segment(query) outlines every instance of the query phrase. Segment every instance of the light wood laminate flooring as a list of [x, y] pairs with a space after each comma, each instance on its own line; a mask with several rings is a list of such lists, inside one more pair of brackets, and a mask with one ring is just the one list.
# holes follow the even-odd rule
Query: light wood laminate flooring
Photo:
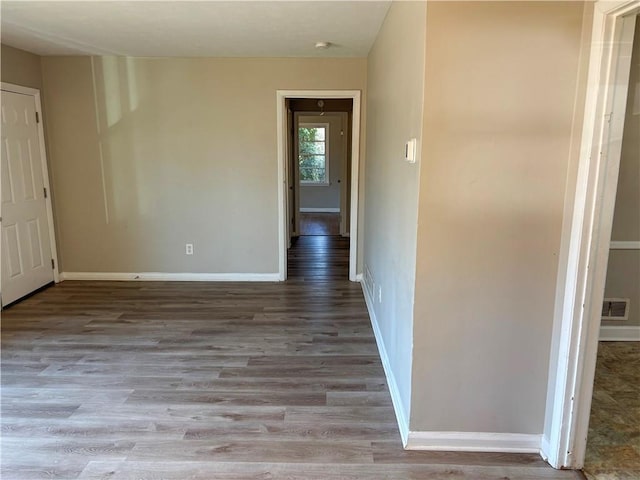
[[[290, 281], [281, 283], [62, 282], [2, 312], [2, 479], [262, 479], [475, 479], [583, 479], [579, 472], [553, 470], [537, 455], [428, 452], [403, 451], [391, 401], [360, 287], [346, 280], [348, 240], [337, 237], [318, 244], [310, 236], [295, 243], [290, 256]], [[319, 260], [322, 250], [329, 256]]]

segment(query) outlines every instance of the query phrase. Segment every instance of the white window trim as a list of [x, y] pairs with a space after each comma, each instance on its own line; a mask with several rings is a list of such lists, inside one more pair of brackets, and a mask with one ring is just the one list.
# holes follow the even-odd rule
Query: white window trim
[[[300, 180], [300, 187], [326, 187], [331, 185], [330, 180], [330, 157], [329, 153], [330, 143], [330, 123], [314, 122], [299, 122], [298, 127], [298, 132], [300, 128], [325, 128], [325, 176], [326, 180], [325, 182], [305, 181]], [[299, 161], [300, 142], [298, 138], [298, 149], [297, 156]]]

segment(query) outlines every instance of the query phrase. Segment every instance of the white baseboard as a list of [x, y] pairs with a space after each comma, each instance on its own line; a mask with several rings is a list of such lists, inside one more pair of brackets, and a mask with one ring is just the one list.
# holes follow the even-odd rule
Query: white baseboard
[[548, 460], [550, 457], [550, 449], [551, 447], [549, 437], [545, 435], [542, 435], [540, 449], [540, 454], [543, 460], [548, 462]]
[[373, 300], [365, 282], [361, 282], [362, 288], [379, 352], [387, 380], [398, 425], [404, 448], [410, 450], [455, 451], [478, 452], [538, 453], [540, 453], [541, 447], [542, 435], [535, 434], [492, 433], [478, 432], [440, 432], [410, 431], [408, 419], [401, 400], [398, 386], [390, 366], [389, 360], [373, 307]]
[[361, 283], [363, 282], [363, 274], [361, 273], [357, 274], [356, 273], [355, 281]]
[[640, 326], [613, 326], [601, 325], [599, 340], [602, 341], [640, 341]]
[[[403, 445], [406, 447], [409, 433], [409, 427], [408, 418], [403, 407], [398, 386], [395, 377], [391, 368], [389, 360], [373, 307], [373, 301], [365, 283], [360, 280], [376, 341], [379, 353], [389, 388], [395, 413]], [[363, 274], [360, 274], [361, 279]]]
[[411, 450], [452, 451], [477, 452], [533, 453], [540, 453], [542, 435], [534, 434], [495, 433], [477, 432], [432, 432], [410, 431], [405, 448]]
[[640, 250], [640, 241], [610, 241], [610, 250]]
[[305, 208], [301, 207], [299, 211], [302, 213], [338, 213], [340, 212], [340, 208], [331, 208], [311, 207], [307, 207]]
[[133, 273], [119, 272], [64, 272], [59, 275], [64, 280], [83, 280], [106, 281], [199, 281], [222, 282], [275, 282], [280, 281], [278, 273], [259, 274], [251, 273], [172, 273], [150, 272]]

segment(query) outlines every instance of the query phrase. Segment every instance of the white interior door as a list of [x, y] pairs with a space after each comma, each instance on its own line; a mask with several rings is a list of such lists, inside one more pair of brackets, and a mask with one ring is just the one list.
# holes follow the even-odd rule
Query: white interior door
[[53, 281], [54, 277], [52, 261], [50, 231], [48, 222], [43, 164], [44, 158], [40, 143], [36, 112], [36, 98], [32, 95], [21, 94], [2, 90], [1, 102], [2, 141], [1, 150], [1, 231], [2, 235], [1, 282], [2, 305], [6, 305]]

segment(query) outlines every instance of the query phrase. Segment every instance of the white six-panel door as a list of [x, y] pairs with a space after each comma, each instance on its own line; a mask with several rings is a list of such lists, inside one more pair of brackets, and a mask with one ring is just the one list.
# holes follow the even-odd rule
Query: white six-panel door
[[1, 99], [1, 165], [0, 169], [1, 183], [1, 257], [1, 285], [2, 305], [6, 305], [49, 283], [54, 280], [50, 234], [45, 193], [45, 181], [43, 171], [44, 156], [41, 148], [36, 113], [36, 96], [3, 91]]

